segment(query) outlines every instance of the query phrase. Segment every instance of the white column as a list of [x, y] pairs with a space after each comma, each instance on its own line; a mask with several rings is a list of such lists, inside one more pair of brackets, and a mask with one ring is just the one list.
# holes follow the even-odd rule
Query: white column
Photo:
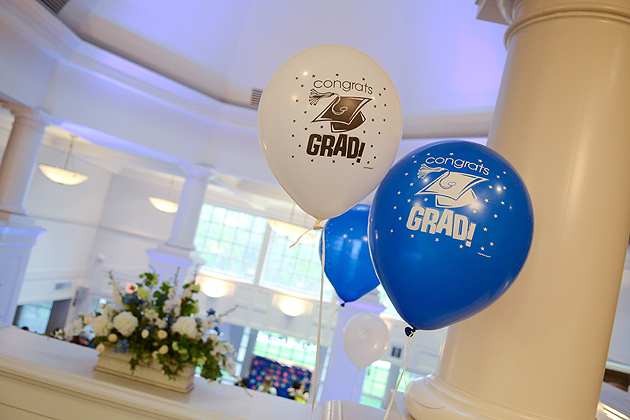
[[366, 368], [359, 368], [350, 360], [345, 351], [343, 341], [343, 331], [348, 321], [355, 315], [361, 312], [370, 312], [379, 315], [385, 308], [379, 301], [378, 292], [374, 291], [353, 302], [349, 302], [339, 308], [337, 322], [334, 333], [330, 359], [325, 375], [322, 379], [323, 387], [320, 402], [345, 400], [359, 402]]
[[186, 174], [185, 182], [179, 200], [179, 206], [173, 224], [170, 236], [164, 243], [171, 246], [189, 250], [194, 250], [194, 239], [198, 223], [206, 192], [208, 180], [212, 175], [209, 169], [200, 167], [194, 168], [185, 168]]
[[204, 262], [195, 255], [194, 239], [201, 211], [204, 201], [208, 181], [212, 174], [209, 168], [197, 166], [184, 168], [186, 176], [184, 185], [178, 201], [178, 209], [174, 219], [169, 238], [156, 249], [151, 249], [146, 251], [149, 257], [149, 264], [164, 280], [178, 273], [179, 279], [184, 280], [189, 273], [189, 267]]
[[45, 128], [52, 118], [42, 111], [37, 111], [20, 105], [3, 103], [2, 106], [10, 110], [14, 116], [14, 122], [0, 166], [0, 325], [12, 323], [31, 250], [38, 238], [47, 232], [35, 225], [33, 219], [26, 216], [25, 202], [35, 169]]
[[42, 141], [46, 126], [51, 123], [51, 117], [43, 111], [39, 111], [23, 106], [15, 104], [3, 103], [3, 107], [9, 109], [14, 116], [13, 126], [10, 135], [0, 166], [0, 212], [8, 214], [18, 214], [23, 215], [27, 214], [25, 207], [26, 199], [37, 163]]
[[405, 395], [406, 404], [415, 419], [549, 419], [594, 420], [599, 397], [630, 231], [630, 4], [626, 1], [523, 0], [501, 1], [496, 0], [510, 23], [507, 35], [508, 56], [488, 145], [508, 159], [522, 175], [533, 201], [535, 230], [530, 255], [518, 279], [502, 298], [483, 312], [449, 328], [435, 375], [411, 383]]

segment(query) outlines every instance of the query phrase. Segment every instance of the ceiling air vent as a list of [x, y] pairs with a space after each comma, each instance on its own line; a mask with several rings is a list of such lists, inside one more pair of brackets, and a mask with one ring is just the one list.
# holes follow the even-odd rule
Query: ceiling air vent
[[60, 290], [69, 288], [72, 286], [72, 282], [64, 282], [60, 283], [56, 283], [54, 287], [55, 290]]
[[393, 346], [392, 345], [391, 352], [391, 356], [395, 358], [401, 358], [402, 349], [401, 347]]
[[55, 14], [55, 15], [59, 13], [64, 6], [70, 1], [68, 0], [38, 0], [38, 2], [48, 8], [51, 12]]
[[263, 90], [254, 88], [253, 87], [251, 95], [250, 104], [251, 107], [256, 109], [258, 108]]

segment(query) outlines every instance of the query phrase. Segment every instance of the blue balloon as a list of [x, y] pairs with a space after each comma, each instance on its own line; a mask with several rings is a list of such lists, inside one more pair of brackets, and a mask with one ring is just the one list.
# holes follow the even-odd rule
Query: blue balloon
[[[379, 281], [373, 266], [370, 254], [367, 233], [370, 206], [361, 204], [355, 206], [341, 215], [330, 219], [326, 222], [322, 238], [325, 243], [324, 254], [324, 271], [342, 302], [351, 302], [356, 300], [368, 293], [379, 285]], [[320, 259], [322, 256], [322, 243], [320, 239]]]
[[488, 147], [466, 141], [444, 141], [419, 148], [404, 157], [393, 166], [378, 188], [373, 201], [369, 219], [369, 245], [376, 272], [387, 294], [400, 316], [415, 329], [431, 330], [441, 328], [469, 317], [483, 310], [495, 301], [511, 286], [527, 258], [533, 234], [533, 211], [528, 192], [520, 176], [508, 161]]

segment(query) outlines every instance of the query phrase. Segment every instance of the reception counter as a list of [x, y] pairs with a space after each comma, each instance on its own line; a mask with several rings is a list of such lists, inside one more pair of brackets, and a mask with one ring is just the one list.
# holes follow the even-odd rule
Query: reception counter
[[[27, 332], [12, 326], [0, 327], [0, 420], [15, 420], [55, 419], [64, 420], [104, 419], [131, 420], [150, 419], [171, 420], [276, 420], [283, 419], [308, 420], [383, 420], [386, 411], [346, 401], [331, 401], [315, 407], [260, 392], [223, 384], [208, 385], [203, 378], [195, 377], [195, 387], [190, 393], [184, 394], [95, 371], [93, 367], [97, 363], [98, 353], [93, 349]], [[410, 418], [407, 413], [401, 413], [395, 404], [387, 420], [405, 420]]]

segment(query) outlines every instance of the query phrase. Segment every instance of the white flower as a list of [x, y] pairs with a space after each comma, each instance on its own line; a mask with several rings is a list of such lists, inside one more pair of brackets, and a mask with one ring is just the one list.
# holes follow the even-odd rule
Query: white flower
[[226, 363], [225, 364], [225, 369], [228, 373], [229, 375], [233, 376], [235, 375], [236, 367], [236, 362], [232, 359], [227, 359]]
[[179, 317], [171, 327], [172, 331], [185, 335], [189, 338], [194, 339], [198, 338], [199, 334], [197, 328], [197, 324], [195, 319], [190, 317]]
[[168, 333], [164, 330], [162, 330], [162, 329], [158, 331], [157, 334], [158, 339], [162, 340], [168, 337]]
[[112, 318], [114, 315], [118, 310], [116, 306], [112, 304], [106, 304], [103, 309], [103, 315], [109, 317], [107, 318]]
[[70, 339], [75, 336], [79, 335], [83, 327], [83, 324], [80, 319], [77, 319], [64, 328], [64, 334]]
[[163, 345], [158, 349], [158, 353], [162, 355], [164, 355], [169, 352], [168, 346], [164, 345]]
[[158, 319], [156, 320], [155, 321], [155, 326], [158, 328], [162, 329], [166, 328], [167, 324], [166, 320], [162, 319]]
[[123, 301], [121, 292], [118, 286], [118, 284], [114, 283], [113, 284], [113, 295], [112, 293], [113, 299], [113, 303], [118, 306], [122, 306], [123, 305]]
[[215, 323], [207, 319], [202, 319], [201, 321], [201, 325], [200, 327], [201, 331], [206, 331], [214, 327]]
[[105, 336], [109, 334], [113, 326], [112, 322], [104, 315], [100, 315], [95, 318], [94, 319], [91, 324], [90, 324], [95, 335], [95, 336], [100, 337]]
[[112, 343], [114, 343], [118, 340], [118, 336], [116, 334], [112, 333], [108, 335], [108, 341]]
[[131, 335], [138, 326], [138, 319], [131, 313], [126, 311], [116, 315], [113, 319], [113, 325], [123, 336], [127, 337]]
[[141, 333], [141, 337], [144, 339], [146, 339], [149, 335], [150, 334], [148, 330], [147, 329], [143, 329]]
[[211, 354], [215, 355], [219, 353], [230, 353], [234, 351], [234, 348], [230, 343], [223, 341], [220, 342], [219, 341], [213, 350], [212, 350]]
[[159, 317], [159, 316], [156, 310], [154, 309], [146, 309], [144, 313], [144, 317], [151, 322], [155, 322]]
[[170, 308], [172, 309], [175, 316], [179, 316], [181, 309], [181, 298], [177, 296], [172, 298], [167, 299], [164, 303], [164, 307], [166, 308]]
[[103, 343], [101, 343], [96, 346], [96, 349], [99, 353], [103, 353], [105, 351], [105, 347]]

